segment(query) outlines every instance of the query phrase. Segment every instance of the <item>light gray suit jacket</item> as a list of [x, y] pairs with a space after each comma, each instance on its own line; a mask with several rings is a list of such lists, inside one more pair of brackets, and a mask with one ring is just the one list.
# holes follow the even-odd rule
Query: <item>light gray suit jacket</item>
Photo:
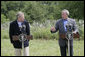
[[[51, 31], [51, 33], [54, 33], [58, 31], [59, 29], [59, 34], [66, 34], [66, 32], [64, 28], [64, 21], [63, 23], [64, 20], [63, 19], [59, 19], [56, 23], [55, 26], [56, 31], [54, 32]], [[73, 31], [78, 31], [75, 20], [70, 18], [69, 19], [68, 17], [67, 22], [70, 22], [71, 23], [73, 27], [72, 26]], [[61, 46], [65, 46], [67, 44], [67, 40], [65, 39], [63, 39], [59, 37], [59, 45]], [[71, 43], [70, 45], [73, 46], [73, 40], [72, 38]]]

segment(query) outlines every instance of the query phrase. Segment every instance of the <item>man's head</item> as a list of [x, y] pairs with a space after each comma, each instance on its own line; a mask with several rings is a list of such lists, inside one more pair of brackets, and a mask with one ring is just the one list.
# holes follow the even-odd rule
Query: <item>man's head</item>
[[62, 17], [63, 19], [67, 19], [69, 14], [69, 11], [65, 9], [63, 10], [62, 11]]
[[16, 16], [17, 16], [17, 20], [20, 22], [23, 22], [24, 20], [24, 13], [20, 11], [21, 12], [18, 12]]

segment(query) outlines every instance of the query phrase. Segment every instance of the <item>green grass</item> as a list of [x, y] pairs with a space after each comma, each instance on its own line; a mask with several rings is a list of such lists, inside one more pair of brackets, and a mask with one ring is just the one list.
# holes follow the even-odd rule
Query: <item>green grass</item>
[[[35, 39], [33, 40], [31, 40], [29, 46], [30, 44], [29, 48], [30, 46], [29, 52], [30, 50], [30, 56], [60, 56], [60, 50], [58, 42], [58, 40], [44, 40], [36, 39], [38, 40]], [[14, 53], [14, 49], [12, 45], [13, 44], [11, 44], [9, 39], [1, 39], [1, 56], [15, 56]], [[74, 46], [74, 56], [84, 56], [84, 40], [76, 41], [75, 39], [74, 44], [73, 48]]]

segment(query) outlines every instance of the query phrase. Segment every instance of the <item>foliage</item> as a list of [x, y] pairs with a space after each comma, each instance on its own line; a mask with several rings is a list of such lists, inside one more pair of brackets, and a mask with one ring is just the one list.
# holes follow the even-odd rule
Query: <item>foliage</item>
[[[33, 21], [37, 21], [44, 22], [46, 20], [56, 20], [60, 18], [61, 18], [61, 11], [64, 9], [68, 9], [70, 13], [70, 17], [73, 18], [80, 19], [84, 19], [84, 1], [1, 1], [1, 14], [3, 14], [6, 18], [4, 19], [10, 19], [8, 20], [12, 21], [16, 19], [16, 13], [19, 11], [21, 11], [25, 13], [25, 16], [26, 20], [27, 20], [31, 23], [33, 23]], [[5, 20], [3, 19], [2, 19], [3, 21]]]
[[64, 9], [64, 8], [69, 10], [70, 14], [70, 17], [73, 18], [77, 18], [79, 21], [79, 19], [83, 19], [84, 17], [84, 1], [67, 1], [63, 2], [64, 1], [60, 2], [63, 3], [62, 6], [63, 4], [62, 9]]
[[7, 22], [6, 21], [6, 16], [3, 14], [1, 14], [1, 23]]
[[[53, 26], [55, 26], [56, 20], [44, 20], [46, 21], [42, 23], [34, 21], [31, 25], [30, 23], [30, 28], [31, 34], [32, 34], [34, 39], [46, 39], [46, 40], [50, 39], [54, 39], [58, 40], [59, 38], [59, 33], [57, 32], [52, 34], [50, 31], [50, 28]], [[1, 27], [1, 38], [4, 39], [9, 39], [9, 22], [2, 24]], [[80, 41], [82, 39], [83, 41], [84, 37], [84, 25], [83, 20], [81, 20], [78, 22], [77, 20], [77, 26], [78, 24], [77, 28], [78, 26], [80, 37]], [[80, 22], [80, 21], [81, 21], [82, 22]]]

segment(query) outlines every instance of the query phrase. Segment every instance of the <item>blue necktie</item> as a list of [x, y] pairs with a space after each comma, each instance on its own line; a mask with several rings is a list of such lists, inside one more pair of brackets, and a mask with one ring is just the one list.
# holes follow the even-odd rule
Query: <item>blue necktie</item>
[[67, 31], [66, 27], [67, 21], [68, 20], [64, 20], [64, 27], [65, 31]]

